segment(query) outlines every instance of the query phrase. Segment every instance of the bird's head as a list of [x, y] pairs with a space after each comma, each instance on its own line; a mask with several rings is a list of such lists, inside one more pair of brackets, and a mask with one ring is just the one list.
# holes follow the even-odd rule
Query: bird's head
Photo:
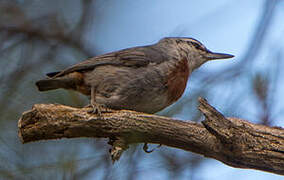
[[219, 59], [225, 59], [234, 57], [234, 56], [229, 54], [212, 52], [205, 47], [202, 43], [192, 38], [185, 38], [187, 37], [177, 38], [172, 37], [170, 38], [164, 38], [164, 41], [166, 41], [169, 43], [175, 44], [179, 53], [182, 57], [186, 57], [189, 62], [189, 63], [193, 69], [197, 68], [207, 61]]

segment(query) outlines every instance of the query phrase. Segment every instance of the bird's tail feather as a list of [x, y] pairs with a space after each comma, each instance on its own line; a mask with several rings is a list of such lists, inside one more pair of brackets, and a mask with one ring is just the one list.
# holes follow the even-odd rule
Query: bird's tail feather
[[51, 72], [46, 74], [47, 76], [51, 78], [52, 77], [60, 73], [60, 71], [56, 72]]
[[62, 88], [67, 89], [76, 89], [77, 85], [82, 83], [84, 79], [82, 74], [77, 72], [74, 72], [61, 77], [51, 78], [40, 80], [36, 82], [36, 86], [37, 86], [39, 91], [45, 91]]
[[46, 91], [60, 88], [64, 88], [65, 85], [64, 84], [66, 83], [62, 82], [62, 79], [43, 79], [45, 80], [40, 80], [36, 82], [36, 86], [37, 86], [39, 91]]

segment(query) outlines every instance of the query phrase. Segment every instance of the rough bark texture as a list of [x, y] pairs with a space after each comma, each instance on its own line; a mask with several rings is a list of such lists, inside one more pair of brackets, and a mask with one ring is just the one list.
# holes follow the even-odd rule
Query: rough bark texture
[[19, 133], [19, 137], [23, 143], [34, 141], [63, 138], [87, 137], [98, 138], [109, 138], [112, 146], [111, 154], [113, 161], [117, 160], [125, 149], [127, 149], [129, 144], [136, 143], [150, 143], [161, 144], [197, 153], [212, 158], [216, 159], [232, 167], [257, 169], [278, 174], [284, 175], [284, 129], [277, 127], [269, 127], [255, 124], [236, 118], [226, 118], [214, 108], [207, 103], [205, 99], [199, 98], [200, 104], [199, 108], [206, 118], [201, 124], [189, 121], [182, 121], [164, 117], [125, 110], [117, 111], [109, 110], [103, 113], [101, 117], [88, 113], [86, 109], [75, 108], [62, 105], [48, 104], [35, 104], [31, 111], [24, 112], [18, 123]]

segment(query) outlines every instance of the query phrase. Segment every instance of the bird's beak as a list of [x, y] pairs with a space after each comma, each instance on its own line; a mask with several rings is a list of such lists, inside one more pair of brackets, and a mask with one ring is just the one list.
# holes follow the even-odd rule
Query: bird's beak
[[226, 59], [234, 57], [234, 55], [227, 54], [223, 53], [219, 53], [209, 52], [206, 54], [206, 58], [209, 60], [224, 59]]

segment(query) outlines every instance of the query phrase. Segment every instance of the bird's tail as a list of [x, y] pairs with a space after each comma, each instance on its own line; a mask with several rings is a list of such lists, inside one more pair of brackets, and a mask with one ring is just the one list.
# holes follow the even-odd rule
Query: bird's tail
[[67, 89], [76, 89], [76, 86], [82, 83], [83, 81], [83, 76], [81, 73], [75, 72], [73, 73], [71, 73], [64, 76], [53, 78], [40, 80], [36, 82], [36, 86], [37, 86], [39, 91], [45, 91], [62, 88]]
[[60, 88], [64, 88], [65, 84], [65, 82], [61, 79], [42, 79], [44, 80], [40, 80], [36, 82], [36, 86], [37, 86], [39, 91], [46, 91]]

